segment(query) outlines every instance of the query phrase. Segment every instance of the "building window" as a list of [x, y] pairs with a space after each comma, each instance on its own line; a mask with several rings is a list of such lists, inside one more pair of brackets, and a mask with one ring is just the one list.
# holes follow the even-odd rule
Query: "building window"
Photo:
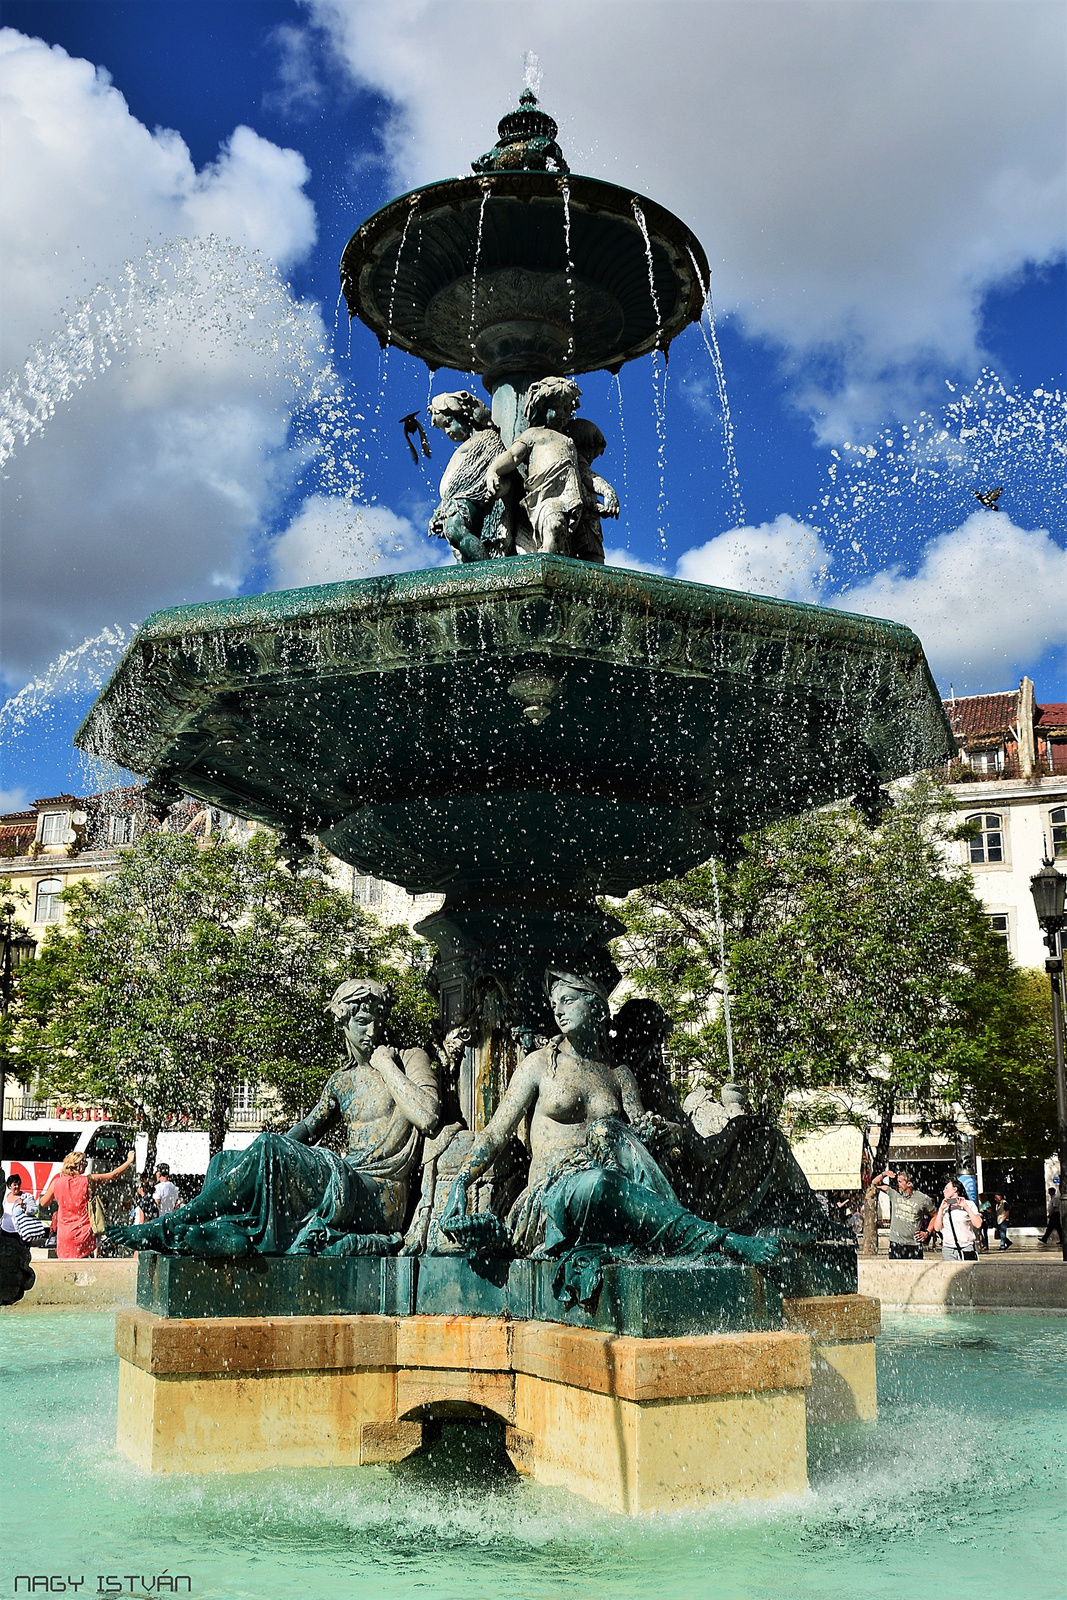
[[258, 1109], [258, 1085], [251, 1080], [243, 1079], [238, 1082], [235, 1089], [233, 1105], [233, 1114], [236, 1119], [246, 1120], [255, 1116]]
[[979, 830], [976, 835], [968, 840], [969, 859], [972, 864], [984, 864], [1003, 863], [1005, 859], [1002, 819], [999, 814], [988, 813], [969, 816], [966, 820], [968, 824], [979, 824]]
[[36, 890], [35, 907], [35, 921], [39, 923], [59, 922], [60, 917], [60, 906], [59, 897], [63, 887], [61, 880], [57, 878], [49, 878], [38, 882]]
[[114, 845], [120, 845], [132, 843], [135, 836], [135, 820], [132, 814], [123, 816], [111, 816], [109, 824], [109, 842]]
[[352, 882], [352, 892], [353, 900], [367, 906], [381, 906], [384, 901], [384, 886], [383, 881], [375, 877], [354, 875]]
[[1009, 951], [1011, 950], [1008, 913], [1000, 912], [989, 913], [989, 921], [992, 931], [1003, 940]]
[[1067, 807], [1059, 807], [1050, 811], [1049, 816], [1051, 849], [1053, 858], [1062, 858], [1067, 857]]
[[43, 813], [41, 828], [41, 841], [43, 845], [53, 845], [66, 843], [66, 835], [69, 830], [68, 813], [58, 811]]
[[976, 772], [988, 775], [995, 775], [1003, 770], [1004, 760], [1004, 752], [1002, 746], [994, 749], [978, 751], [971, 751], [967, 753], [967, 760], [972, 769]]

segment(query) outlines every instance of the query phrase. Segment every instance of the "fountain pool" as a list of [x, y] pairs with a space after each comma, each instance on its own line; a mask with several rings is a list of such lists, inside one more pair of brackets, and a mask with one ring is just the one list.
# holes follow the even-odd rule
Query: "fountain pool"
[[881, 1419], [877, 1424], [809, 1430], [810, 1492], [802, 1497], [637, 1519], [605, 1514], [566, 1494], [502, 1475], [494, 1441], [471, 1424], [448, 1428], [433, 1451], [395, 1467], [194, 1477], [145, 1475], [115, 1451], [116, 1368], [110, 1315], [4, 1315], [0, 1432], [8, 1495], [0, 1594], [8, 1600], [18, 1574], [85, 1577], [80, 1594], [106, 1593], [108, 1574], [138, 1595], [137, 1576], [188, 1574], [198, 1600], [323, 1600], [342, 1595], [503, 1600], [772, 1600], [782, 1596], [843, 1600], [874, 1588], [918, 1600], [965, 1594], [969, 1600], [1028, 1600], [1060, 1589], [1067, 1530], [1062, 1464], [1067, 1454], [1067, 1327], [1063, 1320], [1029, 1315], [888, 1316], [878, 1348]]

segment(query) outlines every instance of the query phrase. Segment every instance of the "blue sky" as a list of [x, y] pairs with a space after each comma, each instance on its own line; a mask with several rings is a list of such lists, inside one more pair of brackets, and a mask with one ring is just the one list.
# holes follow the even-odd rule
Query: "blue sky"
[[[431, 463], [413, 467], [396, 419], [427, 402], [426, 370], [337, 314], [337, 259], [359, 221], [406, 187], [465, 170], [523, 87], [524, 52], [532, 50], [571, 167], [652, 193], [695, 227], [710, 259], [744, 515], [730, 483], [722, 412], [702, 335], [692, 328], [671, 349], [661, 486], [650, 360], [582, 380], [583, 407], [609, 438], [601, 468], [625, 498], [611, 556], [689, 578], [895, 616], [918, 630], [946, 693], [1003, 689], [1029, 671], [1043, 700], [1067, 699], [1067, 520], [1065, 516], [1064, 13], [1059, 4], [890, 0], [529, 3], [201, 0], [31, 0], [2, 7], [8, 180], [2, 205], [9, 413], [17, 417], [5, 487], [4, 676], [12, 695], [105, 627], [129, 628], [158, 606], [428, 563], [444, 555], [423, 533], [449, 447], [435, 434]], [[61, 692], [31, 691], [3, 719], [5, 803], [86, 783], [68, 740], [94, 680], [113, 657], [113, 634], [53, 675]], [[332, 462], [313, 451], [322, 410], [348, 418]], [[1004, 483], [1003, 514], [981, 512], [971, 491]], [[168, 286], [177, 283], [186, 309], [171, 315]], [[310, 384], [336, 397], [303, 407]], [[33, 383], [23, 364], [41, 346]]]

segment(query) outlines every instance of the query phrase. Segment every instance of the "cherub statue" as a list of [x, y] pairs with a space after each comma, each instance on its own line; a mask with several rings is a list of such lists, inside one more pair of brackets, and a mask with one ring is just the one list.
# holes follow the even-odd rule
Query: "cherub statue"
[[607, 443], [599, 427], [587, 418], [575, 417], [566, 430], [576, 446], [583, 496], [583, 511], [571, 543], [570, 554], [575, 558], [604, 563], [604, 554], [601, 517], [617, 518], [621, 512], [618, 496], [613, 486], [592, 470], [592, 461], [604, 453]]
[[434, 396], [429, 407], [431, 422], [458, 444], [440, 481], [441, 502], [429, 522], [429, 534], [447, 539], [462, 562], [478, 561], [510, 553], [511, 545], [504, 502], [487, 488], [486, 477], [487, 469], [500, 452], [500, 435], [486, 406], [467, 390]]
[[582, 393], [572, 379], [547, 377], [534, 382], [527, 392], [525, 410], [529, 426], [489, 464], [486, 480], [489, 492], [495, 496], [503, 494], [505, 480], [523, 463], [527, 463], [526, 492], [522, 502], [531, 523], [535, 548], [545, 553], [571, 555], [572, 543], [586, 509], [578, 451], [568, 431]]

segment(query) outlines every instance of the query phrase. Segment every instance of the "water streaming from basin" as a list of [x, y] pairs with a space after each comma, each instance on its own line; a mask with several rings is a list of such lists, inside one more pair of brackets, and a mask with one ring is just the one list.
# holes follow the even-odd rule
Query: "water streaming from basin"
[[704, 314], [699, 323], [706, 350], [711, 360], [722, 414], [728, 479], [734, 504], [734, 515], [738, 524], [743, 526], [746, 517], [736, 458], [733, 426], [726, 383], [725, 373], [715, 325], [710, 278], [705, 286], [696, 256], [690, 247], [688, 253], [702, 293]]
[[656, 286], [653, 251], [646, 217], [639, 201], [635, 198], [632, 203], [633, 215], [643, 237], [651, 299], [655, 318], [656, 345], [652, 353], [652, 388], [657, 448], [657, 462], [659, 477], [657, 508], [657, 532], [662, 550], [667, 551], [666, 522], [666, 400], [667, 366], [659, 348], [662, 335], [663, 321], [658, 291]]
[[879, 1346], [880, 1422], [809, 1431], [810, 1492], [804, 1496], [630, 1521], [500, 1472], [499, 1442], [475, 1426], [448, 1429], [438, 1448], [399, 1467], [198, 1477], [144, 1475], [114, 1450], [115, 1361], [110, 1316], [3, 1313], [2, 1432], [6, 1460], [17, 1463], [20, 1500], [29, 1510], [6, 1524], [0, 1593], [13, 1594], [15, 1574], [85, 1574], [84, 1593], [97, 1593], [97, 1574], [189, 1574], [196, 1600], [331, 1600], [339, 1594], [542, 1600], [565, 1596], [591, 1600], [853, 1600], [873, 1582], [925, 1600], [956, 1593], [1020, 1600], [1056, 1591], [1061, 1581], [1067, 1510], [1058, 1486], [1067, 1437], [1067, 1370], [1064, 1319], [1014, 1315], [890, 1316]]

